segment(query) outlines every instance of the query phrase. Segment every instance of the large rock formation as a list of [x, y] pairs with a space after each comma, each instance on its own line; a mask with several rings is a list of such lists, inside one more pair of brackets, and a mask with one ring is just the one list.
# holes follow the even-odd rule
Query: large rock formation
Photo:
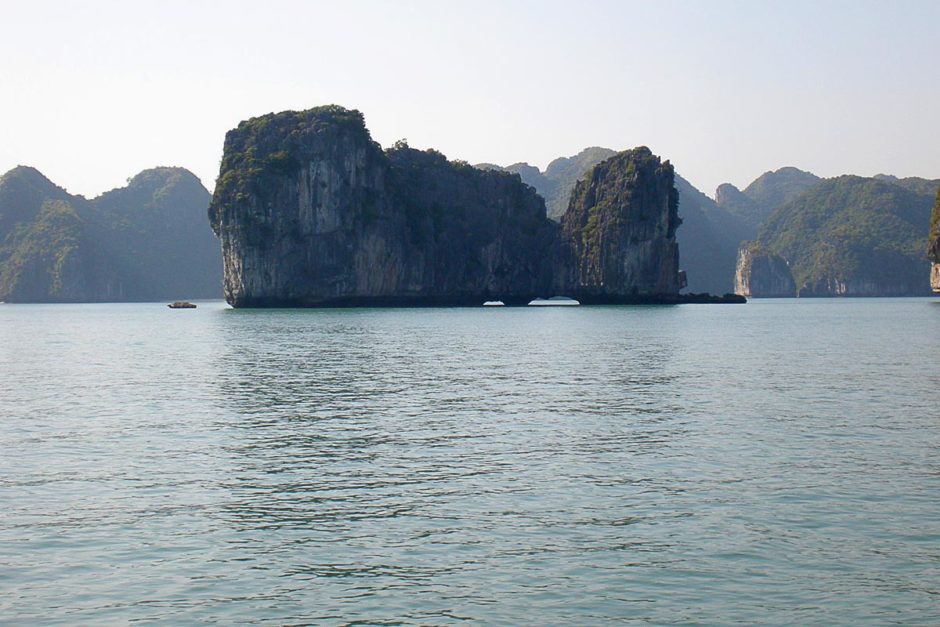
[[[912, 191], [910, 186], [873, 178], [843, 176], [822, 181], [791, 201], [777, 208], [767, 220], [758, 237], [756, 247], [744, 245], [736, 273], [736, 292], [753, 296], [777, 296], [782, 283], [775, 280], [784, 274], [780, 260], [788, 267], [795, 289], [790, 295], [809, 296], [909, 296], [929, 294], [928, 269], [923, 258], [924, 234], [928, 229], [931, 198]], [[768, 259], [766, 265], [757, 264], [759, 255]], [[755, 277], [758, 267], [763, 274]], [[768, 280], [766, 272], [776, 279]]]
[[934, 292], [940, 292], [940, 188], [938, 188], [935, 202], [933, 208], [931, 218], [931, 224], [928, 248], [928, 257], [931, 263], [930, 285]]
[[0, 302], [72, 302], [160, 300], [183, 296], [188, 298], [217, 297], [221, 292], [221, 261], [219, 247], [203, 217], [210, 195], [192, 173], [179, 168], [155, 168], [135, 176], [126, 187], [113, 190], [91, 200], [69, 194], [33, 168], [20, 166], [0, 177]]
[[[751, 233], [740, 219], [717, 204], [677, 173], [674, 184], [679, 194], [678, 212], [683, 225], [675, 237], [681, 251], [682, 266], [688, 277], [688, 291], [694, 293], [706, 292], [722, 294], [731, 290], [739, 242], [757, 234]], [[595, 165], [616, 154], [613, 150], [600, 147], [589, 147], [573, 156], [554, 159], [544, 172], [526, 163], [519, 163], [504, 167], [485, 163], [475, 167], [518, 173], [523, 182], [535, 188], [546, 201], [548, 217], [559, 220], [567, 209], [575, 184], [589, 173]]]
[[792, 297], [796, 295], [796, 287], [787, 262], [782, 258], [762, 248], [758, 242], [746, 242], [739, 251], [734, 280], [734, 293], [748, 297]]
[[681, 222], [678, 217], [678, 193], [675, 188], [673, 168], [669, 162], [662, 162], [645, 147], [620, 153], [594, 167], [588, 176], [577, 183], [572, 193], [569, 208], [562, 217], [562, 229], [572, 255], [566, 283], [581, 299], [599, 300], [628, 298], [641, 294], [651, 294], [665, 297], [676, 294], [679, 289], [679, 250], [674, 235]]
[[369, 304], [479, 304], [492, 298], [519, 304], [537, 297], [563, 294], [589, 302], [676, 301], [678, 289], [675, 237], [675, 198], [671, 168], [643, 148], [623, 153], [598, 170], [573, 203], [564, 230], [547, 218], [543, 199], [516, 174], [474, 168], [462, 162], [451, 162], [435, 151], [417, 151], [401, 143], [384, 152], [370, 137], [360, 113], [331, 105], [301, 112], [285, 112], [247, 120], [227, 134], [221, 171], [209, 213], [213, 228], [222, 240], [225, 296], [233, 306], [327, 306]]

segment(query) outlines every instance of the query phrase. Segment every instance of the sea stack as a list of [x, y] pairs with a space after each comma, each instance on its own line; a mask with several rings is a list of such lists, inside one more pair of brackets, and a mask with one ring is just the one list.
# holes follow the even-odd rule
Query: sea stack
[[561, 225], [547, 218], [544, 200], [516, 174], [478, 169], [432, 150], [415, 150], [402, 141], [385, 151], [370, 137], [361, 113], [334, 105], [298, 112], [285, 112], [249, 119], [227, 134], [220, 174], [209, 212], [211, 225], [222, 242], [225, 298], [234, 307], [398, 305], [480, 305], [487, 300], [522, 305], [538, 297], [571, 296], [585, 302], [676, 302], [678, 298], [678, 249], [674, 239], [678, 221], [672, 167], [642, 148], [618, 154], [596, 167], [574, 193]]
[[668, 161], [662, 162], [646, 146], [619, 153], [595, 166], [574, 188], [568, 208], [561, 221], [566, 247], [572, 254], [564, 282], [575, 297], [583, 302], [618, 302], [641, 295], [651, 295], [666, 299], [677, 294], [680, 288], [679, 269], [679, 252], [675, 234], [681, 222], [678, 216], [678, 195], [674, 183], [674, 169]]

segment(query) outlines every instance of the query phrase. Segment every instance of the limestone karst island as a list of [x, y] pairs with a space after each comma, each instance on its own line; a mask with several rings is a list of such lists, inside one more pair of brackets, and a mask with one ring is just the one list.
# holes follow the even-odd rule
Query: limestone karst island
[[272, 114], [245, 121], [226, 136], [221, 170], [209, 212], [211, 223], [222, 244], [225, 299], [235, 307], [389, 305], [477, 305], [497, 299], [507, 304], [524, 304], [538, 297], [565, 295], [586, 303], [678, 303], [681, 280], [676, 232], [680, 224], [673, 167], [643, 147], [617, 153], [596, 166], [575, 186], [559, 223], [547, 218], [545, 200], [515, 174], [449, 161], [435, 150], [419, 151], [401, 142], [384, 151], [371, 137], [360, 112], [333, 105], [303, 111]]

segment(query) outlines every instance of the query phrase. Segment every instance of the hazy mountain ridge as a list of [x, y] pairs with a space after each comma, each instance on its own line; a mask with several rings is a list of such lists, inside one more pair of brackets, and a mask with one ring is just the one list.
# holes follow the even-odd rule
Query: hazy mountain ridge
[[934, 195], [940, 186], [940, 179], [927, 179], [919, 177], [908, 177], [900, 178], [894, 175], [882, 174], [877, 174], [872, 178], [885, 182], [891, 183], [920, 195]]
[[795, 198], [822, 180], [814, 174], [791, 166], [786, 166], [773, 171], [767, 171], [741, 190], [728, 182], [717, 187], [715, 198], [718, 205], [736, 217], [745, 228], [746, 238], [750, 239], [756, 236], [764, 222], [777, 207]]
[[543, 172], [537, 167], [524, 162], [516, 163], [506, 166], [484, 163], [473, 166], [482, 169], [493, 169], [518, 174], [524, 183], [535, 188], [545, 201], [548, 218], [558, 221], [567, 209], [571, 193], [577, 183], [589, 170], [617, 153], [612, 149], [594, 146], [586, 148], [574, 156], [555, 158]]
[[723, 294], [732, 291], [736, 257], [740, 242], [746, 238], [747, 229], [737, 217], [724, 209], [682, 177], [676, 175], [676, 186], [679, 192], [679, 213], [683, 222], [677, 233], [680, 250], [680, 265], [687, 272], [689, 292], [704, 292]]
[[212, 297], [221, 295], [221, 257], [217, 240], [213, 236], [204, 217], [210, 194], [193, 174], [183, 168], [156, 168], [139, 173], [125, 187], [112, 190], [92, 200], [66, 192], [33, 168], [20, 166], [0, 177], [0, 302], [68, 302], [142, 300]]

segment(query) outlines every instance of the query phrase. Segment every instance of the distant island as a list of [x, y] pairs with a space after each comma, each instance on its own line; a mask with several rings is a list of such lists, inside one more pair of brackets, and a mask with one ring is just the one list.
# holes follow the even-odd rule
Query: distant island
[[898, 179], [883, 175], [871, 178], [844, 176], [819, 181], [772, 211], [764, 221], [755, 240], [742, 243], [736, 271], [735, 292], [754, 297], [901, 296], [930, 295], [929, 263], [924, 254], [925, 234], [929, 231], [931, 204], [940, 181], [920, 179]]
[[183, 168], [157, 168], [144, 171], [129, 180], [128, 185], [105, 193], [92, 200], [67, 193], [33, 168], [20, 166], [0, 177], [0, 302], [96, 302], [174, 300], [180, 298], [218, 298], [221, 294], [221, 256], [219, 246], [206, 221], [205, 214], [210, 195], [196, 177]]
[[676, 234], [679, 222], [673, 167], [643, 147], [617, 153], [593, 167], [574, 187], [560, 223], [548, 219], [543, 198], [517, 175], [448, 160], [435, 150], [419, 151], [401, 142], [384, 151], [372, 140], [361, 113], [335, 105], [298, 112], [290, 111], [249, 119], [227, 134], [220, 174], [210, 209], [211, 223], [223, 246], [225, 299], [235, 307], [474, 304], [498, 300], [508, 304], [525, 304], [539, 297], [568, 296], [584, 303], [679, 303], [680, 278]]

